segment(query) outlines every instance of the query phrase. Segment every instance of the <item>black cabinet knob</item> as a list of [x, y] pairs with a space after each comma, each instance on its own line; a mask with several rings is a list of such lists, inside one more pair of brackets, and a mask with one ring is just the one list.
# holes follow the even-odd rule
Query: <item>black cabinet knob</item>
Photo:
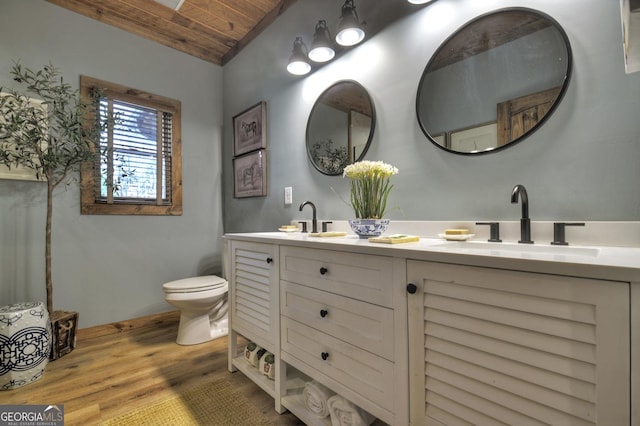
[[329, 356], [329, 353], [327, 352], [323, 352], [321, 353], [321, 357], [323, 360], [327, 360]]
[[323, 319], [324, 318], [328, 315], [328, 311], [325, 309], [321, 309], [320, 311], [320, 315]]
[[266, 262], [270, 264], [271, 263], [273, 262], [273, 259], [270, 257], [269, 256], [266, 260]]
[[412, 294], [416, 293], [417, 289], [417, 287], [415, 284], [411, 283], [408, 283], [406, 287], [408, 293]]
[[320, 273], [321, 275], [325, 275], [328, 271], [329, 270], [325, 267], [321, 267], [320, 269]]

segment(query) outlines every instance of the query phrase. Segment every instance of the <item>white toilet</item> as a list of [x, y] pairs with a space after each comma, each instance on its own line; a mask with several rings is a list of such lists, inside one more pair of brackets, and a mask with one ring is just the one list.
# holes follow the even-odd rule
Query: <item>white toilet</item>
[[228, 304], [227, 300], [228, 282], [223, 278], [213, 275], [208, 275], [177, 280], [162, 284], [166, 301], [180, 310], [181, 314], [176, 342], [181, 345], [193, 345], [209, 341], [228, 334], [228, 320], [227, 316]]

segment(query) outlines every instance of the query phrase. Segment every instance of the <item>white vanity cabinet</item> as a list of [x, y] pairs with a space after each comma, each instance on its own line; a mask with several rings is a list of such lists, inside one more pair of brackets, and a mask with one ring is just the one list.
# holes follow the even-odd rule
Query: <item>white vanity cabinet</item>
[[571, 425], [630, 425], [630, 283], [408, 260], [407, 265], [408, 282], [415, 285], [408, 296], [409, 333], [410, 419], [412, 425], [495, 424], [523, 425], [536, 424]]
[[276, 400], [276, 411], [281, 412], [279, 393], [280, 378], [277, 374], [275, 380], [269, 379], [246, 361], [242, 353], [243, 347], [239, 347], [238, 342], [239, 335], [255, 343], [275, 355], [277, 363], [279, 351], [279, 321], [278, 262], [278, 245], [230, 240], [227, 244], [227, 274], [229, 285], [229, 371], [241, 370]]
[[[405, 267], [404, 261], [389, 257], [328, 250], [281, 246], [280, 259], [281, 358], [283, 362], [323, 384], [373, 415], [390, 424], [406, 424], [407, 403], [406, 344], [403, 333], [397, 335], [398, 326], [406, 330], [406, 297], [402, 291]], [[283, 405], [298, 415], [295, 408], [300, 406], [299, 395], [283, 396]]]
[[[599, 248], [596, 254], [550, 254], [538, 245], [532, 251], [470, 254], [465, 246], [445, 250], [440, 242], [422, 241], [397, 247], [371, 244], [354, 238], [314, 240], [303, 234], [262, 233], [225, 235], [225, 267], [230, 290], [229, 370], [240, 370], [275, 398], [275, 411], [289, 410], [308, 425], [331, 426], [330, 418], [319, 419], [308, 411], [302, 394], [306, 382], [315, 380], [377, 417], [376, 426], [385, 423], [392, 425], [561, 425], [640, 426], [640, 263], [640, 248]], [[268, 380], [245, 361], [238, 345], [240, 335], [275, 353], [276, 380]]]

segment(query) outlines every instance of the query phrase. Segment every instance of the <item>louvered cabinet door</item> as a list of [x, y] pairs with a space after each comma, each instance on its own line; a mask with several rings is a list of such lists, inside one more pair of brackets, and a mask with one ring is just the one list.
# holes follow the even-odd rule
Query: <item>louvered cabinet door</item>
[[271, 352], [275, 352], [279, 336], [278, 331], [279, 327], [278, 316], [279, 298], [278, 293], [277, 246], [267, 244], [237, 241], [231, 241], [230, 267], [231, 271], [230, 290], [231, 312], [231, 325], [234, 331], [255, 342]]
[[408, 261], [408, 278], [416, 291], [408, 296], [410, 372], [410, 400], [411, 424], [416, 425], [630, 425], [630, 342], [629, 283], [616, 282], [424, 262]]

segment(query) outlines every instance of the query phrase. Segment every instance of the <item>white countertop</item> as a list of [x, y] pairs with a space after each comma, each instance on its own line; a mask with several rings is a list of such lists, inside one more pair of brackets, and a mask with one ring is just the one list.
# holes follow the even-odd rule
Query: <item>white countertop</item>
[[490, 243], [476, 238], [466, 242], [451, 242], [438, 238], [423, 237], [417, 242], [394, 244], [373, 243], [351, 234], [341, 237], [315, 237], [299, 232], [259, 232], [225, 234], [224, 239], [249, 241], [314, 248], [398, 257], [409, 259], [533, 272], [640, 283], [640, 247], [589, 246], [583, 245], [553, 246], [548, 243], [528, 245], [514, 242]]

